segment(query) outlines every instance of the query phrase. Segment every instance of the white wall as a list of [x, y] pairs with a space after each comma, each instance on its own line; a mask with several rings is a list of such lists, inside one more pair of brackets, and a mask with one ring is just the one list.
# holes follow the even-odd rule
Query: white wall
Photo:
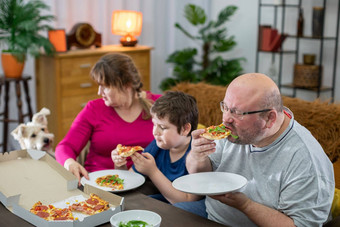
[[[111, 33], [110, 24], [112, 11], [120, 9], [135, 10], [143, 12], [143, 28], [141, 36], [138, 38], [141, 45], [148, 45], [154, 47], [152, 54], [152, 70], [151, 74], [152, 82], [152, 92], [160, 93], [159, 84], [164, 77], [171, 76], [171, 65], [165, 63], [166, 58], [177, 49], [181, 49], [185, 47], [194, 46], [199, 47], [199, 43], [194, 43], [183, 35], [180, 31], [174, 28], [175, 22], [178, 22], [190, 31], [194, 32], [196, 30], [185, 20], [183, 11], [185, 4], [192, 3], [199, 5], [205, 9], [209, 19], [215, 19], [221, 9], [229, 5], [235, 5], [239, 8], [236, 13], [226, 25], [230, 35], [234, 35], [238, 44], [235, 49], [228, 53], [227, 56], [236, 57], [244, 57], [248, 60], [243, 64], [244, 72], [255, 72], [255, 60], [257, 45], [257, 25], [258, 1], [252, 0], [170, 0], [99, 0], [95, 1], [91, 0], [45, 0], [45, 2], [51, 6], [50, 13], [56, 15], [57, 19], [52, 25], [56, 28], [64, 28], [68, 33], [75, 23], [82, 22], [90, 23], [96, 31], [102, 34], [102, 41], [103, 45], [114, 44], [119, 44], [119, 37]], [[31, 95], [34, 112], [36, 111], [35, 82], [34, 59], [29, 57], [24, 70], [25, 74], [32, 75], [33, 79], [30, 83]], [[289, 15], [286, 29], [294, 34], [296, 21], [296, 14], [292, 10], [287, 13]], [[336, 4], [338, 0], [328, 0], [330, 11], [328, 17], [336, 17]], [[12, 88], [10, 115], [16, 118], [17, 114], [15, 108], [15, 94]], [[322, 4], [322, 0], [303, 0], [303, 4], [309, 7]], [[260, 72], [267, 73], [271, 62], [267, 57], [260, 68]], [[310, 92], [299, 92], [298, 95], [308, 100], [314, 100], [315, 94]], [[310, 33], [311, 27], [310, 20], [311, 14], [306, 11], [305, 17], [306, 25], [306, 31]], [[334, 20], [328, 20], [326, 25], [333, 28], [325, 31], [335, 34], [335, 29]], [[288, 71], [292, 69], [292, 63], [287, 62], [284, 67], [288, 69], [287, 78], [293, 73]], [[335, 101], [340, 101], [340, 89], [336, 89]], [[263, 20], [270, 20], [272, 13], [265, 13]], [[339, 68], [337, 74], [337, 87], [340, 87]], [[11, 140], [11, 146], [16, 148], [17, 142]], [[0, 104], [1, 112], [3, 109], [3, 99], [1, 99]], [[0, 142], [2, 139], [2, 131], [0, 127]], [[287, 2], [296, 2], [299, 0], [287, 0]], [[328, 59], [325, 63], [329, 63], [333, 59]], [[13, 130], [16, 124], [10, 124]], [[309, 51], [310, 46], [306, 46], [306, 51]], [[339, 56], [336, 64], [339, 65]], [[325, 78], [326, 82], [329, 83], [329, 79]], [[284, 44], [289, 46], [289, 41]], [[2, 73], [2, 69], [0, 65], [0, 73]], [[266, 0], [269, 1], [279, 1], [277, 0]], [[329, 92], [325, 97], [329, 96]]]

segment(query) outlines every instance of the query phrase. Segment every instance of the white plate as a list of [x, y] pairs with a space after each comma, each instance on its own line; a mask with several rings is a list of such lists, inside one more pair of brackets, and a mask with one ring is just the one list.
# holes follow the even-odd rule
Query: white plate
[[[145, 177], [140, 174], [126, 170], [101, 170], [103, 171], [98, 171], [89, 173], [89, 176], [90, 180], [88, 180], [83, 177], [81, 179], [81, 184], [84, 186], [86, 184], [99, 188], [105, 191], [116, 192], [121, 192], [134, 189], [140, 186], [145, 182]], [[124, 189], [120, 190], [112, 190], [112, 188], [107, 187], [103, 187], [96, 184], [95, 180], [99, 177], [105, 176], [108, 175], [115, 175], [113, 174], [118, 174], [120, 178], [124, 180]]]
[[172, 185], [178, 190], [189, 193], [199, 195], [218, 195], [239, 190], [241, 188], [247, 183], [247, 179], [240, 175], [232, 173], [224, 172], [203, 172], [201, 173], [196, 173], [187, 175], [180, 177], [173, 181]]

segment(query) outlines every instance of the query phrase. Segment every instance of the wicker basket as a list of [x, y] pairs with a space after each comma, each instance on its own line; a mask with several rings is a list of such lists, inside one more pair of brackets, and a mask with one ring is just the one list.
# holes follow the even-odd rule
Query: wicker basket
[[[294, 86], [298, 87], [311, 88], [315, 88], [321, 86], [319, 83], [319, 71], [323, 68], [316, 65], [311, 65], [295, 64], [294, 67], [294, 78], [293, 82]], [[321, 73], [320, 75], [322, 75], [322, 71]]]

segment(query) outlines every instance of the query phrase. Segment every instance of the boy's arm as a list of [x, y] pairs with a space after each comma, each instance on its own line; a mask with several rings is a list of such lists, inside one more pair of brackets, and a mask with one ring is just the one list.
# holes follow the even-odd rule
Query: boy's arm
[[134, 163], [136, 170], [145, 175], [148, 176], [153, 183], [158, 189], [161, 193], [171, 204], [179, 202], [194, 201], [200, 199], [201, 197], [194, 195], [182, 192], [178, 190], [173, 187], [171, 181], [160, 171], [156, 165], [154, 158], [150, 153], [146, 152], [145, 153], [132, 155], [131, 157]]
[[148, 176], [161, 193], [171, 204], [178, 203], [178, 202], [195, 201], [200, 199], [204, 197], [202, 197], [197, 195], [182, 192], [174, 188], [170, 180], [164, 176], [164, 175], [157, 167], [157, 170], [152, 172]]

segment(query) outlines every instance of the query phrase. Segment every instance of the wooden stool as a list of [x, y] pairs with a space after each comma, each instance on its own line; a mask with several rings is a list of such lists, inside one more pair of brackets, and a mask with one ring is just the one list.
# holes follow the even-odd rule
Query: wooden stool
[[[2, 152], [7, 152], [8, 136], [9, 132], [8, 131], [8, 126], [10, 122], [24, 123], [24, 118], [28, 116], [31, 121], [32, 117], [31, 99], [29, 93], [28, 81], [31, 79], [31, 76], [26, 76], [24, 75], [20, 78], [7, 78], [3, 76], [0, 77], [0, 96], [2, 91], [2, 86], [4, 86], [4, 111], [0, 115], [3, 116], [1, 120], [3, 123], [3, 140], [1, 146], [3, 147]], [[17, 110], [18, 112], [18, 119], [9, 119], [9, 101], [10, 100], [9, 96], [10, 86], [11, 84], [15, 84]], [[20, 83], [24, 84], [23, 85], [24, 91], [25, 93], [28, 112], [24, 115], [22, 109], [21, 88]]]

